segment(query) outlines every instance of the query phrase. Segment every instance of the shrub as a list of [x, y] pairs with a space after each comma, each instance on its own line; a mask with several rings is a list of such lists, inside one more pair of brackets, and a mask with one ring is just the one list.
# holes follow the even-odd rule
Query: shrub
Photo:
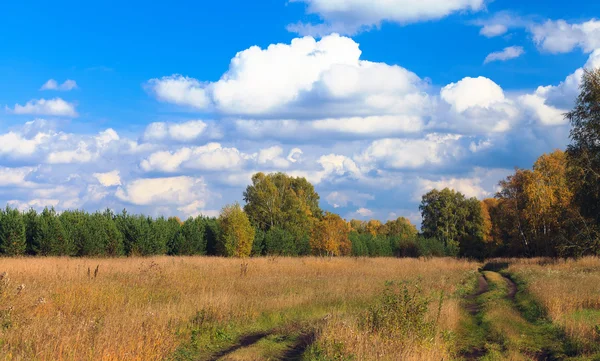
[[428, 312], [431, 299], [423, 295], [423, 291], [418, 284], [388, 282], [382, 296], [367, 310], [364, 325], [369, 332], [377, 333], [385, 337], [410, 340], [423, 341], [427, 339], [431, 339], [435, 336], [436, 330], [437, 319], [441, 310], [441, 297], [437, 317], [433, 320], [428, 319]]

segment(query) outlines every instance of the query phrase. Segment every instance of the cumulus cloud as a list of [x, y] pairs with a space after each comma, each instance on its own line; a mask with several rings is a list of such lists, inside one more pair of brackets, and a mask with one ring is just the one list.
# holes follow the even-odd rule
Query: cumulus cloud
[[39, 145], [47, 135], [43, 133], [38, 133], [31, 139], [26, 138], [21, 134], [12, 131], [4, 134], [0, 134], [0, 155], [9, 157], [10, 158], [20, 158], [29, 156], [35, 153]]
[[518, 119], [521, 113], [513, 100], [507, 98], [502, 88], [490, 79], [483, 77], [473, 78], [467, 77], [455, 83], [450, 84], [442, 88], [440, 92], [440, 98], [451, 107], [448, 109], [442, 105], [439, 109], [436, 120], [436, 125], [443, 128], [459, 130], [466, 133], [495, 132], [507, 132]]
[[62, 116], [69, 117], [77, 117], [78, 115], [75, 109], [75, 105], [71, 103], [67, 102], [60, 98], [49, 99], [47, 100], [42, 98], [38, 100], [32, 100], [23, 105], [15, 104], [14, 109], [6, 108], [15, 114], [40, 115]]
[[171, 123], [157, 122], [149, 124], [146, 129], [143, 137], [145, 141], [162, 141], [170, 139], [181, 142], [189, 142], [195, 140], [205, 133], [207, 125], [204, 121], [198, 120], [189, 121], [178, 123]]
[[367, 169], [376, 169], [380, 167], [395, 169], [416, 169], [431, 165], [439, 165], [458, 160], [462, 156], [463, 150], [459, 143], [461, 135], [443, 134], [428, 134], [422, 139], [403, 139], [393, 138], [376, 140], [357, 157], [360, 164]]
[[240, 152], [237, 148], [224, 147], [218, 143], [210, 143], [206, 145], [198, 147], [185, 147], [175, 151], [161, 151], [153, 153], [147, 158], [140, 163], [141, 168], [146, 171], [173, 172], [180, 171], [182, 167], [189, 169], [206, 170], [216, 171], [219, 170], [228, 170], [239, 168], [244, 160], [249, 158], [249, 156]]
[[443, 178], [437, 181], [425, 179], [419, 179], [418, 190], [415, 194], [416, 198], [420, 199], [421, 195], [426, 193], [434, 189], [440, 190], [446, 188], [452, 189], [461, 193], [468, 197], [474, 197], [480, 199], [490, 196], [490, 192], [486, 191], [481, 185], [482, 181], [480, 178]]
[[507, 26], [502, 24], [489, 24], [483, 26], [480, 31], [480, 34], [489, 38], [499, 36], [505, 34], [508, 30]]
[[505, 48], [501, 51], [491, 53], [485, 58], [484, 63], [485, 64], [496, 61], [505, 61], [517, 58], [524, 54], [524, 49], [520, 46], [513, 46]]
[[210, 104], [210, 100], [204, 87], [198, 80], [176, 74], [158, 79], [153, 79], [149, 80], [147, 86], [150, 91], [154, 93], [157, 98], [162, 101], [179, 105], [202, 109], [207, 108]]
[[0, 187], [7, 187], [11, 186], [24, 187], [28, 188], [34, 186], [34, 183], [25, 179], [36, 169], [32, 167], [22, 167], [16, 168], [0, 167]]
[[168, 206], [174, 206], [185, 213], [190, 214], [200, 211], [206, 205], [207, 191], [207, 187], [202, 177], [198, 178], [183, 176], [178, 177], [158, 178], [144, 178], [133, 180], [122, 186], [118, 187], [116, 193], [116, 197], [121, 200], [135, 205]]
[[564, 20], [549, 20], [542, 24], [538, 24], [534, 25], [529, 29], [533, 36], [533, 40], [541, 49], [551, 53], [564, 53], [569, 52], [578, 46], [584, 52], [589, 53], [600, 47], [600, 20], [593, 19], [585, 22], [573, 24], [569, 23]]
[[442, 18], [456, 12], [463, 11], [478, 11], [484, 7], [484, 0], [457, 0], [453, 1], [437, 0], [422, 2], [407, 0], [388, 1], [384, 0], [341, 0], [337, 1], [323, 0], [292, 0], [296, 2], [303, 2], [307, 4], [307, 13], [316, 14], [325, 22], [321, 24], [307, 24], [299, 23], [288, 26], [288, 30], [303, 35], [313, 35], [320, 36], [334, 32], [351, 35], [379, 26], [384, 22], [390, 22], [400, 24], [405, 24]]
[[[404, 115], [420, 116], [430, 100], [422, 90], [427, 86], [418, 76], [402, 67], [360, 60], [361, 52], [357, 43], [352, 39], [334, 34], [325, 37], [318, 41], [311, 37], [293, 39], [290, 44], [274, 44], [265, 49], [254, 46], [237, 54], [230, 64], [229, 70], [217, 82], [202, 82], [193, 79], [173, 76], [150, 80], [147, 85], [157, 95], [158, 99], [182, 105], [192, 105], [197, 108], [207, 110], [212, 109], [220, 113], [243, 115], [286, 115], [319, 117], [335, 115], [369, 116], [374, 113], [383, 114], [400, 113]], [[202, 100], [197, 100], [193, 94], [202, 91]], [[174, 82], [189, 84], [194, 86], [173, 86]]]
[[98, 181], [102, 186], [107, 187], [122, 185], [121, 184], [120, 172], [118, 170], [114, 170], [114, 171], [103, 173], [94, 173], [93, 175]]
[[44, 83], [40, 89], [41, 90], [48, 90], [69, 91], [77, 88], [77, 83], [73, 80], [68, 79], [64, 82], [62, 84], [58, 84], [56, 80], [52, 79], [49, 79], [45, 84]]

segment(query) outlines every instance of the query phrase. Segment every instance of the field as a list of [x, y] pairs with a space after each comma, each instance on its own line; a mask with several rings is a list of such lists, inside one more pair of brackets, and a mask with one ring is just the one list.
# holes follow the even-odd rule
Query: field
[[546, 260], [500, 260], [484, 264], [448, 258], [426, 259], [360, 258], [253, 258], [245, 260], [210, 257], [158, 257], [154, 258], [85, 259], [69, 258], [0, 258], [0, 359], [7, 360], [400, 360], [491, 360], [598, 359], [600, 336], [600, 260], [594, 258], [550, 263]]

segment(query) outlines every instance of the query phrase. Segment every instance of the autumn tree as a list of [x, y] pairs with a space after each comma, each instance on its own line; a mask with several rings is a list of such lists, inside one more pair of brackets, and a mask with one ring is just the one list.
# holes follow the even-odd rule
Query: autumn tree
[[26, 233], [23, 215], [16, 209], [11, 209], [8, 205], [5, 210], [0, 211], [0, 253], [9, 256], [23, 255], [26, 250]]
[[570, 122], [572, 128], [570, 134], [571, 142], [567, 149], [567, 154], [570, 167], [570, 180], [574, 190], [574, 199], [584, 217], [593, 219], [597, 225], [600, 225], [600, 69], [585, 70], [581, 81], [580, 92], [573, 109], [565, 115]]
[[229, 205], [224, 207], [221, 212], [218, 221], [221, 230], [218, 245], [218, 250], [221, 255], [237, 257], [245, 257], [249, 256], [252, 250], [252, 246], [254, 239], [255, 231], [250, 222], [248, 217], [239, 204], [235, 203], [234, 205]]
[[338, 215], [331, 213], [327, 213], [321, 220], [317, 221], [313, 229], [310, 241], [310, 246], [313, 254], [318, 255], [341, 256], [349, 255], [352, 250], [352, 246], [349, 240], [350, 229], [347, 223]]
[[403, 239], [407, 239], [416, 237], [418, 233], [416, 226], [411, 223], [407, 218], [403, 217], [399, 217], [394, 220], [390, 220], [385, 223], [382, 231], [385, 235], [390, 236], [398, 237]]

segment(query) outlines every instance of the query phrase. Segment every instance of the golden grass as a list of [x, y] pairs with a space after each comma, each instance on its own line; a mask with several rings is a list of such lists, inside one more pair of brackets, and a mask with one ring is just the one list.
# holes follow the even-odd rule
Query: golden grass
[[[243, 276], [240, 270], [241, 261], [234, 259], [191, 257], [156, 257], [150, 258], [107, 259], [35, 258], [0, 259], [0, 274], [7, 271], [0, 296], [0, 359], [15, 360], [162, 360], [189, 339], [189, 333], [181, 332], [199, 310], [209, 310], [213, 318], [221, 322], [251, 322], [266, 314], [276, 315], [283, 311], [320, 305], [335, 314], [351, 303], [367, 303], [380, 293], [386, 280], [413, 280], [420, 277], [422, 286], [429, 292], [444, 290], [451, 295], [477, 264], [449, 259], [416, 260], [412, 259], [290, 258], [248, 259], [248, 272]], [[460, 308], [453, 299], [444, 303], [441, 329], [454, 330], [459, 322]], [[359, 340], [364, 352], [349, 343], [349, 352], [359, 352], [359, 359], [381, 359], [368, 350], [376, 340]], [[324, 334], [334, 329], [342, 343], [354, 338], [333, 322], [331, 328], [325, 328]], [[388, 352], [396, 345], [383, 345], [377, 349]], [[406, 359], [429, 359], [431, 355], [424, 354]], [[447, 353], [448, 345], [436, 348]], [[93, 277], [97, 266], [99, 275]]]
[[529, 291], [544, 308], [553, 322], [562, 326], [569, 337], [583, 347], [585, 351], [600, 352], [600, 334], [600, 258], [589, 257], [578, 260], [565, 260], [549, 261], [544, 259], [522, 260], [513, 260], [510, 265], [508, 271], [523, 279], [526, 283]]

